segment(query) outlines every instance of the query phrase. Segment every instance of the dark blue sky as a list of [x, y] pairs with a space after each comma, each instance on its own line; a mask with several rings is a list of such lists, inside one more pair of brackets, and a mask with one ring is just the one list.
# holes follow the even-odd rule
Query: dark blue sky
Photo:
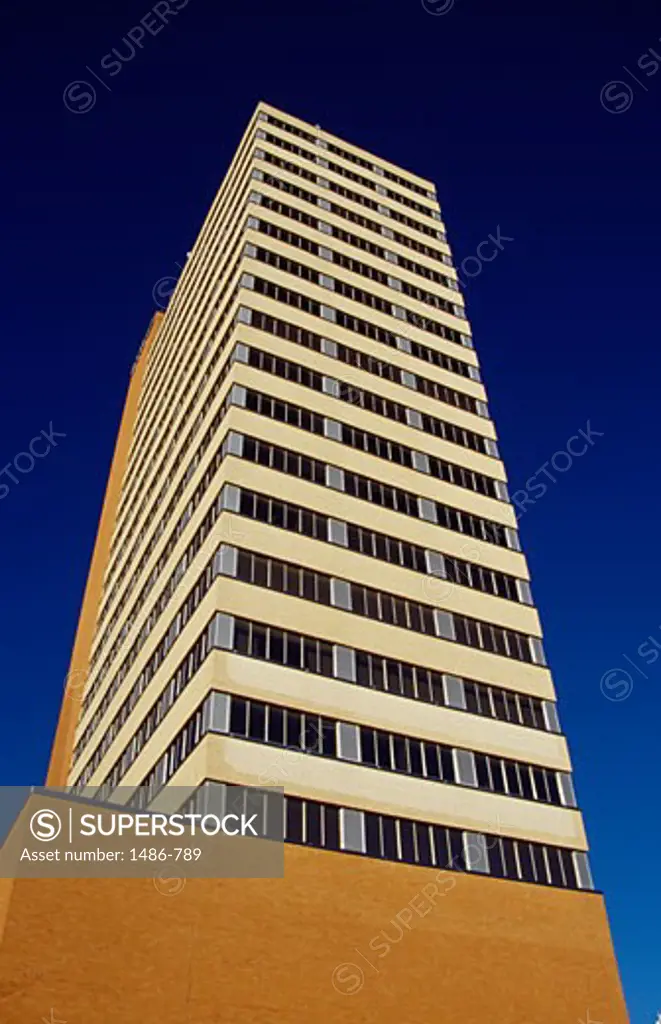
[[[252, 8], [250, 18], [226, 17], [209, 0], [192, 0], [113, 77], [100, 63], [115, 46], [127, 57], [125, 35], [149, 10], [148, 0], [90, 12], [91, 6], [10, 3], [0, 17], [3, 117], [3, 246], [1, 468], [51, 424], [66, 437], [15, 484], [3, 474], [0, 505], [3, 591], [0, 648], [3, 690], [0, 782], [21, 784], [42, 781], [129, 369], [153, 311], [156, 282], [177, 275], [255, 103], [261, 98], [436, 181], [457, 263], [498, 230], [512, 241], [466, 285], [467, 302], [513, 492], [535, 474], [549, 485], [520, 521], [591, 842], [595, 883], [605, 890], [633, 1024], [651, 1023], [661, 1004], [659, 957], [659, 717], [661, 713], [661, 660], [648, 638], [661, 642], [661, 612], [655, 580], [659, 567], [659, 293], [661, 201], [661, 71], [650, 48], [661, 54], [661, 10], [640, 3], [549, 5], [549, 16], [528, 16], [512, 5], [459, 0], [442, 16], [426, 12], [419, 0], [346, 6], [311, 2]], [[538, 473], [588, 423], [602, 436], [564, 472]], [[85, 114], [67, 111], [62, 92], [78, 78], [94, 83], [98, 98]], [[72, 106], [85, 107], [86, 86], [68, 93]], [[617, 667], [630, 672], [634, 690], [623, 679], [602, 676]]]

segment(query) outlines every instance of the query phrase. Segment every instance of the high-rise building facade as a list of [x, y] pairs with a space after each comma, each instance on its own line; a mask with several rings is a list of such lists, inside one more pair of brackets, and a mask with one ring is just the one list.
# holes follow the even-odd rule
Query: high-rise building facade
[[[105, 797], [119, 787], [232, 783], [285, 788], [285, 881], [191, 883], [177, 899], [177, 912], [196, 915], [201, 960], [207, 945], [233, 973], [219, 1001], [200, 966], [187, 995], [201, 1020], [294, 1021], [305, 1008], [314, 1019], [423, 1022], [455, 1010], [465, 1020], [626, 1021], [601, 895], [593, 891], [584, 827], [506, 477], [434, 184], [265, 104], [258, 104], [165, 313], [154, 321], [136, 363], [99, 531], [50, 770], [51, 784], [98, 788]], [[154, 940], [152, 948], [165, 965], [177, 958]], [[123, 900], [142, 900], [127, 881]], [[168, 1003], [181, 1011], [184, 989]]]

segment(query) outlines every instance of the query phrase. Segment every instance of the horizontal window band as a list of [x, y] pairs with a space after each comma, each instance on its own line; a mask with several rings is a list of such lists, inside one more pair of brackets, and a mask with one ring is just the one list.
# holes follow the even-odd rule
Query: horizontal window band
[[[165, 716], [205, 662], [210, 651], [214, 649], [216, 630], [214, 615], [181, 660], [160, 694], [143, 718], [103, 781], [103, 786], [110, 786], [110, 792], [118, 785]], [[91, 779], [122, 727], [128, 720], [142, 695], [153, 678], [141, 673], [110, 722], [84, 766], [78, 773], [73, 787], [81, 791], [89, 785]], [[83, 753], [84, 745], [81, 739], [77, 747], [78, 757]], [[88, 744], [92, 737], [91, 731], [86, 740]]]
[[[263, 132], [263, 141], [301, 157], [313, 163], [318, 167], [319, 155], [295, 144], [288, 142], [269, 132]], [[351, 171], [335, 162], [324, 158], [324, 166], [327, 170], [353, 181], [374, 192], [380, 187], [369, 178]], [[436, 213], [433, 209], [398, 193], [390, 189], [384, 189], [385, 196], [403, 204], [429, 217], [433, 218]]]
[[[154, 444], [155, 412], [163, 410], [164, 396], [156, 388], [172, 383], [173, 389], [168, 398], [173, 399], [183, 383], [182, 367], [190, 365], [190, 355], [180, 336], [184, 321], [191, 346], [198, 343], [225, 294], [225, 288], [218, 294], [218, 284], [226, 277], [231, 284], [231, 266], [243, 241], [241, 225], [247, 198], [252, 184], [249, 165], [253, 154], [246, 148], [230, 195], [225, 197], [217, 209], [218, 197], [214, 205], [213, 219], [204, 226], [185, 269], [188, 278], [183, 289], [171, 298], [167, 319], [159, 331], [150, 354], [131, 450], [131, 458], [127, 473], [127, 495], [131, 492], [136, 480], [139, 466], [132, 457], [138, 447], [142, 449], [148, 442], [150, 452]], [[229, 251], [227, 239], [234, 234], [235, 240]], [[218, 236], [222, 230], [224, 244], [220, 246]], [[210, 250], [203, 247], [204, 242], [209, 242]], [[170, 400], [168, 413], [173, 409]], [[122, 510], [124, 495], [119, 505]]]
[[555, 703], [538, 697], [441, 672], [436, 669], [405, 662], [371, 651], [349, 647], [288, 628], [276, 627], [265, 622], [239, 617], [227, 612], [219, 612], [216, 616], [212, 644], [228, 652], [356, 685], [382, 693], [480, 716], [498, 721], [560, 735], [561, 731]]
[[322, 839], [335, 836], [332, 827], [324, 829], [323, 837], [317, 829], [317, 821], [328, 816], [330, 807], [336, 811], [339, 823], [344, 825], [336, 852], [352, 853], [372, 858], [416, 865], [444, 871], [477, 872], [486, 876], [568, 889], [594, 889], [585, 852], [491, 834], [480, 833], [383, 814], [326, 804], [285, 794], [286, 816], [285, 841], [305, 846], [336, 849]]
[[[477, 872], [486, 876], [568, 889], [593, 890], [593, 884], [585, 852], [491, 834], [480, 833], [383, 814], [326, 804], [285, 794], [285, 841], [299, 845], [329, 849], [445, 871]], [[327, 825], [330, 810], [337, 815], [337, 848], [332, 844], [335, 836], [334, 819]], [[323, 832], [317, 825], [318, 820], [324, 824]]]
[[[343, 283], [338, 281], [338, 294], [385, 315], [393, 317], [403, 324], [432, 334], [441, 340], [472, 349], [472, 341], [468, 336], [438, 321], [431, 320], [350, 285], [339, 286]], [[257, 277], [253, 288], [259, 293], [305, 310], [341, 327], [349, 325], [356, 317], [329, 303], [323, 305], [310, 297], [296, 291], [278, 286], [279, 291], [274, 291], [275, 285]], [[299, 264], [307, 277], [318, 278], [318, 272]], [[294, 266], [296, 261], [287, 261]], [[285, 257], [281, 257], [281, 262], [285, 262]], [[336, 293], [329, 289], [329, 294]], [[288, 272], [295, 274], [293, 269]]]
[[[415, 358], [462, 377], [480, 383], [479, 368], [438, 350], [403, 336], [358, 317], [348, 315], [339, 310], [325, 306], [331, 317], [335, 315], [334, 323], [345, 330], [409, 355]], [[321, 307], [295, 291], [280, 288], [278, 292], [272, 288], [268, 297], [283, 304], [302, 309], [306, 314], [326, 319], [321, 316]], [[263, 317], [269, 315], [262, 312]]]
[[[320, 212], [328, 212], [344, 220], [362, 227], [379, 236], [387, 238], [405, 247], [443, 264], [452, 266], [451, 257], [443, 251], [393, 229], [385, 229], [376, 221], [334, 202], [327, 202], [322, 206], [318, 195], [300, 187], [293, 185], [270, 173], [264, 173], [260, 183], [305, 202]], [[261, 202], [262, 196], [258, 193], [253, 193], [254, 201]]]
[[425, 521], [460, 534], [474, 540], [482, 541], [519, 552], [520, 548], [517, 530], [468, 512], [422, 497], [398, 487], [394, 487], [323, 461], [239, 432], [231, 431], [231, 440], [228, 444], [228, 454], [321, 486], [326, 486], [391, 511]]
[[[210, 393], [190, 425], [185, 418], [180, 422], [179, 429], [162, 455], [157, 470], [143, 494], [141, 490], [134, 500], [135, 503], [142, 493], [142, 499], [137, 509], [132, 505], [130, 512], [132, 520], [129, 528], [128, 520], [122, 524], [122, 530], [126, 535], [120, 547], [114, 551], [106, 576], [105, 591], [98, 621], [102, 623], [117, 589], [131, 567], [137, 551], [150, 528], [150, 521], [144, 523], [138, 532], [134, 526], [150, 504], [154, 507], [159, 507], [165, 499], [173, 477], [187, 455], [189, 450], [231, 367], [228, 359], [220, 369]], [[205, 388], [214, 369], [226, 354], [228, 344], [237, 322], [234, 317], [228, 326], [223, 322], [224, 333], [215, 350], [204, 377], [188, 405], [190, 413], [200, 395]], [[176, 450], [176, 454], [165, 481], [159, 479], [167, 461]], [[119, 561], [130, 543], [132, 547], [118, 576]], [[166, 517], [168, 517], [179, 495], [178, 490], [168, 503]], [[183, 442], [180, 434], [186, 431]], [[158, 485], [160, 489], [155, 496], [154, 492]], [[197, 451], [198, 457], [201, 449], [199, 444]], [[209, 349], [212, 343], [211, 338], [208, 343]], [[179, 483], [178, 489], [186, 485]], [[208, 430], [203, 437], [208, 437]], [[230, 304], [234, 301], [235, 293]]]
[[[353, 317], [334, 309], [336, 318], [335, 322], [346, 329], [392, 346], [394, 342], [404, 351], [457, 374], [480, 382], [481, 378], [478, 366], [452, 357], [439, 350], [432, 348], [412, 339], [398, 336], [384, 328], [372, 324], [357, 317]], [[321, 230], [323, 223], [284, 203], [272, 199], [268, 196], [255, 194], [253, 198], [255, 202], [259, 201], [259, 208], [282, 216], [289, 217], [297, 223], [302, 223], [317, 230]], [[323, 233], [341, 241], [358, 240], [356, 236], [327, 225], [329, 230]], [[466, 345], [460, 338], [467, 337], [455, 332], [456, 337], [447, 336], [447, 340]], [[261, 222], [261, 218], [250, 216], [246, 224], [249, 228]], [[405, 261], [397, 254], [397, 264], [405, 268], [410, 265], [410, 261]], [[372, 252], [375, 246], [368, 251]]]
[[494, 755], [490, 755], [436, 741], [424, 740], [368, 726], [345, 722], [320, 714], [253, 698], [213, 690], [214, 696], [222, 710], [215, 717], [219, 724], [215, 729], [230, 737], [328, 759], [350, 761], [358, 766], [404, 775], [433, 783], [459, 785], [516, 799], [576, 809], [575, 801], [565, 801], [565, 777], [571, 780], [571, 775], [537, 765]]
[[[330, 277], [306, 265], [274, 252], [262, 246], [254, 246], [254, 253], [249, 253], [250, 257], [256, 261], [319, 287], [328, 288], [333, 294], [365, 306], [383, 315], [392, 317], [408, 325], [430, 333], [437, 337], [460, 344], [465, 344], [452, 328], [452, 334], [448, 333], [451, 329], [439, 322], [361, 288], [337, 277]], [[446, 300], [437, 299], [436, 308], [454, 317], [461, 317], [462, 313], [456, 311], [455, 305]], [[397, 294], [398, 299], [403, 287], [401, 283]], [[424, 293], [430, 298], [429, 293]]]
[[[306, 237], [278, 226], [262, 218], [256, 219], [258, 224], [249, 226], [270, 238], [326, 261], [330, 264], [375, 282], [386, 288], [392, 289], [420, 302], [456, 316], [458, 304], [400, 278], [393, 277], [393, 265], [386, 255], [386, 250], [382, 247], [374, 247], [379, 258], [389, 262], [386, 270], [382, 270], [361, 261], [327, 245], [318, 243]], [[451, 279], [438, 274], [438, 284], [455, 292], [458, 285]]]
[[231, 394], [232, 403], [258, 415], [336, 442], [342, 445], [408, 469], [428, 475], [443, 482], [504, 503], [509, 503], [507, 487], [503, 481], [463, 466], [417, 450], [374, 433], [354, 427], [347, 423], [322, 416], [303, 406], [277, 398], [252, 388], [234, 385]]
[[466, 586], [477, 591], [518, 603], [532, 604], [527, 582], [505, 573], [415, 544], [353, 523], [327, 516], [312, 509], [240, 486], [225, 484], [221, 495], [223, 507], [238, 515], [346, 549], [402, 568], [433, 577], [433, 592], [440, 591], [442, 584]]
[[[557, 734], [561, 732], [556, 707], [553, 702], [399, 661], [371, 652], [349, 648], [290, 630], [281, 630], [263, 623], [242, 619], [226, 613], [217, 613], [192, 649], [207, 652], [216, 647], [238, 654], [282, 665], [403, 697]], [[144, 744], [135, 747], [135, 736], [145, 735], [147, 740], [187, 684], [192, 664], [200, 665], [204, 658], [189, 652], [183, 659], [163, 693], [146, 715], [129, 746], [120, 757], [120, 762], [131, 749], [135, 757]], [[153, 672], [142, 671], [99, 741], [81, 776], [86, 784], [153, 677]], [[106, 701], [95, 715], [77, 744], [74, 753], [74, 765], [90, 741], [107, 706]]]
[[[349, 151], [327, 142], [324, 147], [327, 151], [335, 154], [346, 160], [370, 170], [376, 171], [378, 166], [378, 173], [382, 173], [384, 177], [420, 195], [429, 196], [428, 191], [416, 184], [379, 165], [374, 165]], [[287, 132], [314, 144], [318, 143], [316, 137], [271, 114], [264, 112], [261, 116], [261, 120]]]
[[[190, 365], [190, 352], [179, 338], [179, 331], [183, 329], [181, 321], [186, 320], [186, 332], [191, 346], [198, 346], [216, 315], [224, 307], [229, 307], [233, 301], [234, 275], [240, 259], [240, 251], [243, 246], [245, 208], [251, 182], [248, 178], [230, 213], [230, 233], [236, 237], [229, 253], [225, 253], [217, 240], [208, 259], [213, 265], [203, 283], [199, 282], [199, 266], [197, 284], [202, 286], [195, 297], [195, 305], [190, 298], [190, 285], [187, 293], [192, 308], [178, 310], [173, 322], [168, 315], [170, 335], [176, 334], [180, 345], [171, 346], [169, 364], [159, 367], [160, 386], [165, 392], [155, 408], [150, 408], [156, 396], [145, 397], [146, 407], [141, 403], [136, 426], [136, 436], [132, 442], [130, 463], [127, 470], [127, 487], [120, 504], [120, 513], [123, 517], [126, 499], [131, 496], [136, 483], [141, 481], [140, 470], [146, 465], [158, 437], [162, 438], [162, 433], [154, 434], [155, 414], [167, 406], [166, 418], [178, 410], [174, 400], [185, 380], [183, 370]], [[199, 373], [202, 362], [208, 350], [210, 340], [186, 382], [187, 388]], [[148, 411], [149, 429], [143, 437], [139, 431]], [[214, 326], [212, 338], [216, 338], [223, 326], [222, 321]], [[134, 459], [137, 444], [143, 450], [139, 462]], [[171, 380], [173, 384], [173, 395], [167, 395], [167, 385]], [[167, 333], [168, 323], [164, 323], [159, 339]], [[224, 284], [218, 292], [219, 283], [223, 279]]]
[[[105, 628], [102, 640], [95, 645], [92, 664], [95, 665], [109, 633], [118, 620], [133, 590], [139, 575], [143, 570], [167, 527], [177, 505], [191, 478], [214, 439], [231, 405], [228, 397], [217, 411], [207, 429], [200, 439], [183, 475], [171, 493], [170, 498], [155, 527], [148, 519], [134, 538], [131, 550], [121, 571], [104, 597], [98, 622], [100, 627], [105, 623], [111, 603], [118, 593], [128, 573], [132, 570], [132, 577]], [[197, 433], [209, 410], [214, 403], [232, 367], [229, 358], [220, 371], [208, 397], [182, 443], [167, 476], [154, 500], [154, 507], [160, 508], [174, 476], [180, 469]], [[220, 444], [215, 452], [202, 480], [196, 488], [184, 514], [180, 517], [178, 529], [183, 530], [193, 512], [200, 502], [223, 458]], [[137, 551], [151, 529], [150, 535], [137, 565], [133, 566]], [[151, 490], [145, 495], [145, 502], [152, 497]], [[105, 586], [111, 586], [109, 577]]]
[[[335, 240], [385, 262], [389, 271], [394, 267], [406, 271], [449, 290], [459, 292], [458, 282], [446, 274], [392, 250], [365, 236], [356, 234], [336, 225], [331, 226], [319, 220], [317, 216], [266, 195], [261, 195], [259, 199], [261, 210], [270, 212], [293, 221], [323, 235], [325, 239], [331, 236]], [[363, 276], [373, 276], [382, 283], [391, 276], [351, 258], [337, 250], [328, 248], [325, 241], [320, 244], [315, 243], [269, 221], [250, 215], [246, 227], [306, 249], [312, 244], [318, 255]], [[402, 290], [416, 299], [417, 289], [401, 280]]]
[[[393, 265], [450, 290], [459, 292], [459, 282], [447, 274], [402, 254], [395, 252], [366, 235], [359, 235], [333, 224], [332, 237], [336, 240], [386, 262], [391, 269]], [[317, 217], [301, 209], [264, 195], [260, 201], [262, 208], [303, 225], [316, 232], [321, 232], [325, 235], [329, 234]], [[270, 229], [264, 233], [277, 236], [277, 232], [286, 230], [264, 222]], [[332, 254], [334, 258], [348, 260], [348, 257], [336, 250]], [[321, 249], [325, 248], [325, 243], [316, 248]]]
[[[436, 240], [446, 241], [445, 232], [439, 228], [428, 225], [396, 209], [388, 207], [374, 199], [336, 182], [323, 178], [323, 187], [341, 199], [347, 200], [372, 211], [388, 217], [393, 221]], [[265, 163], [291, 174], [295, 175], [316, 186], [322, 184], [317, 173], [313, 173], [297, 163], [285, 160], [271, 153], [262, 150], [259, 159]], [[426, 215], [431, 217], [431, 211]]]
[[311, 369], [304, 365], [244, 343], [239, 343], [235, 348], [235, 357], [252, 368], [344, 402], [347, 404], [417, 430], [437, 439], [488, 457], [498, 457], [498, 451], [494, 441], [469, 429], [424, 413], [360, 387]]
[[[515, 533], [467, 513], [455, 512], [448, 507], [435, 503], [424, 504], [423, 500], [396, 489], [389, 488], [360, 476], [342, 471], [342, 484], [349, 494], [353, 489], [358, 497], [365, 495], [375, 497], [378, 492], [383, 504], [388, 494], [392, 496], [393, 510], [401, 510], [414, 517], [427, 518], [433, 517], [438, 524], [465, 533], [468, 527], [472, 537], [505, 546], [514, 544]], [[200, 462], [206, 449], [219, 428], [229, 407], [229, 397], [212, 421], [182, 479], [173, 494], [156, 529], [153, 533], [133, 574], [134, 581], [145, 566], [194, 470]], [[162, 566], [207, 489], [228, 449], [219, 446], [204, 477], [170, 536], [158, 564]], [[118, 620], [134, 588], [129, 585], [95, 648], [91, 666], [94, 671], [105, 644], [107, 636]], [[274, 446], [269, 446], [269, 457], [277, 463], [273, 468], [278, 468], [278, 459], [282, 460], [282, 469], [293, 468], [294, 455]], [[331, 487], [334, 483], [333, 467], [315, 462], [315, 481]], [[108, 653], [95, 681], [89, 699], [96, 693], [118, 649], [118, 640]], [[207, 406], [212, 403], [232, 364], [227, 361], [205, 406], [200, 412], [200, 419], [205, 415]], [[240, 444], [242, 457], [259, 461], [262, 448], [256, 449], [255, 444], [248, 439], [246, 445]], [[137, 605], [128, 616], [131, 622], [153, 585], [154, 579], [144, 584]], [[121, 576], [117, 579], [107, 601], [113, 598], [132, 564], [129, 558]], [[185, 442], [171, 470], [171, 475], [177, 471], [188, 448]], [[296, 455], [296, 468], [302, 471], [306, 464]], [[135, 540], [136, 545], [144, 538], [140, 534]], [[124, 628], [120, 635], [123, 640], [128, 630]], [[190, 437], [197, 428], [197, 420], [191, 431]], [[237, 446], [229, 454], [239, 454]], [[84, 709], [88, 706], [86, 694]]]
[[[337, 818], [326, 823], [327, 831], [321, 830], [331, 840], [324, 843], [325, 848], [365, 854], [369, 856], [458, 870], [472, 870], [497, 877], [574, 889], [594, 889], [587, 856], [584, 852], [536, 842], [474, 832], [464, 832], [452, 827], [432, 825], [410, 819], [402, 819], [379, 813], [325, 805], [286, 794], [287, 816], [284, 841], [322, 846], [322, 841], [315, 842], [315, 816], [300, 827], [302, 804], [337, 808]], [[210, 694], [179, 732], [157, 763], [139, 785], [146, 805], [160, 792], [191, 753], [211, 731], [210, 724], [213, 714], [213, 694]], [[424, 832], [418, 834], [413, 843], [409, 842], [410, 830], [420, 826], [433, 830], [432, 848], [437, 854], [429, 859], [425, 855]], [[99, 799], [108, 799], [113, 788], [104, 785], [99, 792]], [[395, 823], [394, 841], [388, 824]]]
[[[120, 652], [125, 641], [139, 614], [157, 583], [162, 583], [162, 574], [169, 558], [177, 545], [195, 509], [205, 495], [199, 494], [195, 503], [191, 503], [176, 525], [125, 618], [121, 628], [107, 652], [102, 665], [96, 674], [96, 689], [101, 685], [114, 659]], [[150, 612], [136, 639], [141, 646], [152, 632], [174, 593], [184, 578], [198, 551], [205, 542], [222, 511], [222, 501], [217, 498], [209, 508], [151, 607]], [[105, 640], [105, 631], [101, 641], [95, 652], [97, 656], [91, 660], [91, 671], [95, 671]], [[117, 620], [129, 599], [133, 589], [125, 590], [126, 601], [117, 605]], [[114, 615], [107, 629], [117, 621]]]
[[292, 323], [272, 316], [255, 309], [250, 309], [250, 325], [253, 330], [259, 330], [311, 350], [388, 381], [463, 411], [488, 419], [488, 408], [485, 403], [463, 392], [400, 368], [394, 364], [376, 358], [360, 350], [329, 339]]
[[[203, 315], [206, 311], [206, 309], [203, 309]], [[116, 544], [118, 540], [118, 539], [117, 537], [116, 540]], [[236, 249], [236, 246], [235, 247]]]
[[477, 619], [328, 575], [295, 563], [280, 560], [243, 548], [221, 543], [215, 564], [222, 575], [230, 576], [246, 584], [282, 593], [393, 626], [540, 667], [546, 666], [542, 644], [539, 638]]

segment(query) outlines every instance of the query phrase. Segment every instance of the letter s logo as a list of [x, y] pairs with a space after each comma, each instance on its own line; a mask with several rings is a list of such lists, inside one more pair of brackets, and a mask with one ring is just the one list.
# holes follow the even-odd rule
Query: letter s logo
[[34, 813], [30, 820], [30, 830], [35, 839], [44, 842], [49, 842], [56, 838], [61, 833], [62, 823], [60, 817], [56, 812], [48, 809], [43, 809]]

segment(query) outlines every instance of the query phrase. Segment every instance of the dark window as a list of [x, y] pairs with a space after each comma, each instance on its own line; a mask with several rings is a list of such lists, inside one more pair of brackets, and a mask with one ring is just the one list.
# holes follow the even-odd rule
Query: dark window
[[306, 842], [319, 848], [322, 844], [321, 809], [319, 804], [315, 802], [309, 801], [306, 804]]
[[551, 883], [555, 886], [561, 886], [565, 885], [562, 867], [562, 863], [559, 850], [549, 845], [546, 850], [550, 874]]
[[287, 724], [286, 735], [286, 740], [287, 746], [296, 749], [301, 749], [302, 740], [303, 740], [301, 716], [298, 712], [288, 709], [286, 713], [286, 720]]
[[325, 844], [326, 848], [334, 850], [339, 849], [339, 816], [337, 807], [326, 806], [324, 812], [324, 830]]
[[250, 628], [249, 624], [243, 620], [235, 619], [234, 640], [234, 649], [237, 653], [244, 654], [249, 654], [249, 638]]
[[425, 866], [432, 866], [433, 862], [431, 845], [430, 841], [429, 826], [422, 823], [415, 823], [415, 830], [418, 858], [418, 862]]
[[284, 638], [282, 632], [278, 630], [272, 629], [270, 632], [270, 660], [279, 664], [284, 664]]
[[405, 739], [400, 736], [393, 737], [394, 759], [394, 766], [395, 770], [403, 772], [408, 772], [407, 744]]
[[312, 640], [306, 639], [304, 645], [304, 664], [307, 671], [317, 673], [317, 644]]
[[374, 734], [374, 730], [364, 727], [360, 728], [362, 759], [362, 763], [372, 766], [376, 766], [377, 762], [376, 757], [376, 750]]
[[442, 868], [446, 868], [450, 865], [451, 859], [448, 830], [442, 826], [434, 825], [433, 829], [435, 853], [436, 865]]
[[383, 816], [381, 818], [384, 858], [391, 860], [398, 860], [398, 849], [395, 820], [389, 817]]
[[284, 745], [284, 710], [276, 706], [269, 707], [268, 732], [268, 738], [270, 743], [280, 746]]
[[379, 817], [375, 814], [369, 813], [365, 815], [366, 849], [368, 856], [375, 857], [381, 857], [381, 849], [380, 826]]
[[239, 736], [246, 736], [247, 717], [246, 710], [246, 702], [239, 698], [232, 696], [230, 710], [230, 733]]
[[494, 877], [506, 877], [506, 869], [503, 857], [501, 841], [498, 837], [493, 837], [488, 841], [489, 851], [490, 872]]
[[413, 834], [413, 823], [406, 820], [399, 821], [401, 860], [408, 863], [415, 863], [416, 861]]
[[439, 765], [438, 750], [435, 744], [429, 743], [424, 743], [424, 753], [426, 773], [427, 777], [438, 780], [442, 779], [442, 771]]
[[302, 801], [289, 796], [285, 798], [286, 804], [286, 838], [288, 842], [299, 843], [303, 843], [303, 824]]
[[377, 750], [378, 766], [387, 770], [391, 770], [392, 766], [390, 744], [390, 738], [386, 733], [377, 732], [376, 737]]
[[515, 879], [519, 877], [515, 853], [515, 845], [514, 841], [508, 838], [502, 837], [500, 841], [503, 856], [503, 860], [507, 877]]
[[302, 660], [302, 638], [295, 634], [288, 634], [286, 641], [286, 653], [285, 662], [289, 667], [296, 668], [300, 668]]
[[537, 882], [543, 884], [548, 884], [548, 875], [546, 867], [546, 862], [544, 856], [544, 852], [541, 846], [535, 843], [530, 843], [531, 852], [531, 856], [533, 863]]
[[452, 867], [456, 870], [465, 870], [466, 866], [461, 833], [457, 830], [453, 828], [448, 830], [450, 850], [450, 861], [448, 866]]
[[249, 738], [257, 741], [264, 742], [266, 737], [266, 718], [265, 705], [260, 702], [249, 701]]
[[531, 883], [536, 881], [530, 850], [530, 844], [522, 841], [517, 841], [517, 846], [522, 879]]

